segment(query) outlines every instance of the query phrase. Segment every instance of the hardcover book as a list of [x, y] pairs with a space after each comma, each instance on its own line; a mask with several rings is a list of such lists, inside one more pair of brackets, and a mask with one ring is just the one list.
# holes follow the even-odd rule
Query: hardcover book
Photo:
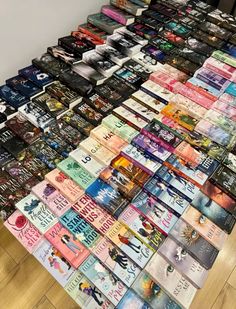
[[22, 95], [30, 99], [39, 93], [43, 91], [39, 88], [32, 82], [24, 77], [18, 75], [16, 76], [6, 80], [6, 84], [10, 87], [16, 91], [20, 92]]
[[88, 22], [105, 31], [110, 34], [112, 34], [118, 30], [120, 28], [124, 26], [110, 18], [102, 13], [96, 13], [98, 14], [89, 15], [87, 19]]
[[20, 76], [22, 76], [31, 81], [35, 84], [40, 88], [43, 88], [53, 82], [53, 78], [46, 73], [42, 71], [36, 67], [32, 65], [29, 66], [19, 70], [18, 72]]
[[89, 251], [77, 240], [75, 238], [68, 230], [64, 228], [60, 222], [58, 222], [50, 229], [49, 229], [45, 235], [46, 239], [59, 251], [60, 251], [63, 256], [74, 268], [78, 268], [89, 255]]
[[82, 101], [82, 102], [73, 108], [73, 112], [74, 111], [89, 122], [96, 126], [100, 124], [103, 117], [103, 115], [95, 110], [89, 105], [84, 101]]
[[38, 229], [41, 234], [45, 234], [54, 224], [56, 224], [57, 220], [56, 216], [34, 195], [30, 194], [24, 198], [16, 204], [16, 208], [20, 210], [25, 217]]

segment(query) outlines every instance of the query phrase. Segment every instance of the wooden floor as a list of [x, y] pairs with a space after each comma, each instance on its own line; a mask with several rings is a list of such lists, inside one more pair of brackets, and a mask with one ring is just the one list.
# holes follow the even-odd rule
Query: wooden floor
[[[72, 309], [79, 308], [77, 304], [70, 298], [33, 256], [29, 255], [27, 252], [11, 234], [1, 224], [0, 229], [0, 309], [7, 309]], [[190, 309], [236, 309], [236, 227], [229, 237], [214, 266], [203, 289], [199, 291]]]

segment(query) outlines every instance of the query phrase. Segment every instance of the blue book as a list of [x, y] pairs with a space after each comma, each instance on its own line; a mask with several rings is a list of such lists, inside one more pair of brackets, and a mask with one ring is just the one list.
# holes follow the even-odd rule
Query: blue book
[[16, 109], [17, 109], [21, 106], [27, 103], [28, 101], [28, 99], [24, 96], [22, 95], [18, 92], [14, 90], [10, 87], [6, 85], [4, 85], [0, 87], [0, 97], [4, 100], [10, 105]]
[[151, 307], [142, 299], [134, 292], [130, 289], [129, 289], [124, 296], [116, 308], [119, 309], [125, 309], [129, 308], [138, 309], [151, 309]]
[[30, 98], [42, 92], [42, 89], [38, 88], [34, 83], [27, 79], [19, 75], [6, 80], [6, 84], [10, 87], [11, 87], [15, 90], [20, 92], [23, 95], [28, 98]]
[[231, 95], [236, 96], [236, 83], [233, 83], [233, 82], [226, 88], [225, 93], [227, 93]]
[[234, 57], [236, 57], [236, 46], [233, 44], [229, 43], [225, 43], [222, 48], [222, 52], [223, 51], [228, 54]]
[[39, 69], [32, 65], [27, 67], [26, 67], [18, 71], [19, 75], [20, 75], [26, 78], [34, 83], [40, 88], [42, 88], [48, 85], [53, 82], [53, 78], [46, 73], [43, 72]]

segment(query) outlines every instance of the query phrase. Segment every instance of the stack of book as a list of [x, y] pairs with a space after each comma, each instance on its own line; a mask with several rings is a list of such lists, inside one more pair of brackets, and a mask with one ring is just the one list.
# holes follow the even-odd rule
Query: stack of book
[[112, 0], [110, 4], [102, 7], [100, 13], [89, 15], [87, 21], [69, 35], [58, 39], [57, 45], [47, 48], [47, 52], [32, 60], [32, 65], [19, 70], [17, 75], [6, 80], [6, 84], [0, 87], [1, 122], [0, 139], [1, 158], [0, 211], [4, 224], [30, 253], [42, 264], [82, 308], [189, 308], [198, 289], [202, 288], [213, 265], [228, 236], [232, 232], [236, 218], [236, 51], [236, 24], [231, 17], [202, 2], [173, 0], [167, 1], [132, 0], [125, 1]]

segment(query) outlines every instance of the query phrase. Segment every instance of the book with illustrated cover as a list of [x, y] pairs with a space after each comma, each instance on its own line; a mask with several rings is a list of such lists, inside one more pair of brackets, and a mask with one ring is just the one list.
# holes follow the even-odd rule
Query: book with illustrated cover
[[3, 85], [1, 86], [0, 87], [0, 98], [5, 101], [14, 108], [17, 109], [22, 106], [26, 104], [28, 102], [28, 98], [27, 98], [23, 95], [22, 95], [17, 91], [13, 90], [12, 88], [7, 85]]
[[105, 147], [100, 143], [94, 139], [90, 137], [81, 142], [80, 144], [80, 148], [90, 155], [101, 164], [106, 166], [109, 165], [112, 160], [116, 157], [115, 153], [114, 153]]
[[102, 5], [101, 12], [104, 14], [117, 22], [123, 25], [127, 25], [132, 23], [135, 21], [135, 17], [134, 16], [127, 13], [119, 9], [114, 7], [115, 6], [108, 5], [104, 5], [103, 7]]
[[109, 212], [110, 212], [116, 219], [119, 215], [128, 204], [129, 202], [117, 191], [111, 186], [103, 181], [99, 178], [96, 180], [87, 188], [86, 193], [87, 194], [97, 203], [103, 208]]
[[135, 54], [141, 50], [142, 46], [143, 45], [139, 44], [135, 41], [129, 36], [124, 33], [123, 34], [119, 33], [115, 33], [107, 38], [107, 44], [118, 50], [122, 53], [130, 57], [131, 57]]
[[81, 58], [83, 53], [93, 49], [94, 48], [94, 44], [83, 38], [78, 38], [71, 35], [70, 35], [58, 39], [58, 45], [64, 48], [72, 53], [77, 57]]
[[162, 87], [167, 89], [173, 92], [174, 94], [176, 91], [176, 87], [178, 87], [179, 82], [173, 76], [168, 73], [163, 69], [163, 70], [158, 72], [154, 72], [151, 74], [149, 79]]
[[100, 289], [100, 290], [116, 307], [124, 295], [127, 291], [127, 287], [110, 271], [106, 268], [103, 265], [99, 260], [91, 255], [82, 263], [83, 264], [79, 267], [79, 271], [81, 271], [96, 287]]
[[118, 303], [117, 309], [135, 308], [138, 309], [150, 309], [150, 306], [142, 299], [135, 293], [130, 289], [129, 289], [125, 295], [123, 297], [119, 304]]
[[184, 248], [180, 246], [170, 238], [167, 238], [158, 251], [158, 253], [178, 271], [194, 286], [198, 289], [203, 287], [208, 275], [208, 271], [203, 267], [192, 257], [188, 254]]
[[32, 178], [34, 177], [33, 174], [26, 169], [19, 161], [15, 160], [14, 160], [5, 165], [4, 170], [9, 174], [11, 178], [15, 179], [19, 184], [23, 186], [26, 183]]
[[235, 58], [234, 57], [227, 54], [219, 50], [213, 52], [212, 57], [231, 66], [235, 68], [236, 66]]
[[236, 120], [236, 110], [235, 105], [232, 104], [228, 102], [222, 101], [222, 96], [221, 96], [218, 101], [214, 102], [215, 103], [211, 106], [211, 110], [212, 109], [221, 113], [225, 115], [231, 120]]
[[204, 21], [198, 25], [198, 28], [202, 30], [202, 31], [206, 31], [213, 36], [214, 36], [220, 39], [224, 40], [228, 40], [232, 34], [232, 33], [228, 31], [224, 28], [222, 28], [219, 26], [215, 24], [208, 21]]
[[128, 83], [132, 86], [138, 89], [143, 82], [142, 78], [128, 69], [124, 67], [122, 67], [114, 73], [115, 77], [119, 78], [119, 79], [123, 80]]
[[84, 194], [79, 199], [73, 206], [73, 209], [90, 224], [99, 232], [103, 235], [105, 235], [108, 230], [113, 226], [116, 221], [116, 219], [112, 216], [105, 210], [93, 201], [89, 196]]
[[215, 72], [225, 78], [234, 82], [236, 81], [236, 78], [234, 69], [230, 66], [212, 57], [210, 57], [205, 61], [203, 66], [208, 69]]
[[223, 159], [223, 164], [233, 172], [236, 173], [236, 155], [231, 153], [227, 153], [227, 154], [224, 160]]
[[204, 189], [203, 192], [199, 192], [191, 203], [192, 206], [194, 207], [210, 220], [218, 226], [229, 234], [232, 230], [235, 224], [235, 217], [218, 204], [204, 193]]
[[[77, 37], [78, 33], [80, 33], [79, 38], [81, 37], [81, 34], [85, 36], [85, 38], [82, 36], [86, 41], [87, 40], [95, 46], [103, 44], [106, 42], [106, 38], [108, 34], [104, 31], [98, 28], [90, 23], [86, 23], [78, 26], [78, 31], [73, 31], [72, 34], [73, 36]], [[75, 32], [75, 36], [74, 34]]]
[[104, 165], [99, 162], [94, 158], [79, 147], [70, 153], [70, 157], [74, 160], [76, 161], [84, 168], [94, 177], [98, 177], [105, 167], [105, 165]]
[[117, 170], [109, 166], [102, 171], [99, 176], [103, 181], [107, 183], [111, 186], [116, 190], [118, 191], [128, 199], [132, 199], [138, 193], [140, 189], [140, 187], [124, 175]]
[[58, 169], [57, 168], [49, 172], [46, 176], [45, 174], [45, 179], [54, 187], [63, 195], [73, 204], [74, 203], [82, 196], [83, 192], [81, 188], [72, 180], [62, 172]]
[[57, 219], [55, 215], [34, 195], [30, 194], [24, 198], [16, 204], [16, 208], [20, 210], [25, 217], [38, 229], [40, 233], [45, 234], [53, 225], [57, 223]]
[[76, 73], [84, 78], [94, 85], [99, 85], [103, 83], [106, 79], [106, 77], [97, 71], [92, 67], [84, 62], [80, 62], [72, 67], [72, 70]]
[[95, 126], [99, 125], [100, 124], [103, 117], [103, 115], [95, 110], [89, 105], [84, 101], [82, 101], [82, 102], [73, 108], [73, 111], [80, 115], [82, 117], [87, 121], [91, 123]]
[[120, 155], [113, 160], [112, 159], [111, 166], [126, 176], [135, 183], [141, 187], [143, 186], [145, 182], [149, 179], [150, 175], [145, 172], [140, 168], [133, 164], [133, 162]]
[[131, 38], [134, 41], [143, 46], [145, 46], [148, 42], [148, 40], [139, 35], [134, 33], [135, 32], [130, 31], [126, 28], [122, 28], [117, 31], [117, 32], [121, 34]]
[[172, 298], [184, 308], [189, 308], [197, 291], [197, 289], [186, 279], [171, 265], [160, 255], [156, 253], [148, 264], [146, 270], [150, 276], [154, 279], [154, 281], [158, 283]]
[[7, 219], [4, 223], [4, 225], [31, 254], [39, 245], [42, 240], [42, 236], [36, 227], [18, 210], [16, 210], [12, 215], [7, 218]]
[[180, 70], [176, 69], [178, 68], [173, 67], [170, 65], [166, 63], [163, 66], [164, 71], [168, 73], [175, 79], [180, 82], [184, 83], [185, 82], [189, 79], [189, 76], [185, 73]]
[[40, 88], [43, 88], [53, 82], [53, 78], [51, 76], [32, 65], [29, 66], [19, 70], [18, 72], [20, 76], [22, 76], [29, 80], [35, 84]]
[[180, 309], [181, 307], [170, 298], [161, 288], [151, 277], [147, 272], [143, 271], [142, 271], [133, 285], [132, 288], [141, 298], [151, 306], [151, 308], [163, 308], [176, 309]]
[[207, 241], [196, 232], [194, 228], [183, 221], [183, 220], [179, 219], [169, 234], [170, 238], [171, 238], [181, 246], [183, 246], [190, 255], [195, 259], [206, 269], [210, 269], [213, 265], [218, 255], [219, 251]]
[[56, 45], [57, 46], [52, 46], [47, 48], [47, 52], [53, 56], [53, 57], [57, 58], [70, 65], [73, 65], [81, 61], [81, 57], [77, 54], [75, 55], [72, 50], [70, 50], [64, 47]]
[[139, 117], [143, 118], [144, 120], [148, 122], [153, 120], [155, 118], [156, 114], [155, 112], [151, 111], [146, 107], [141, 104], [135, 100], [131, 98], [129, 98], [123, 102], [123, 106], [127, 109], [134, 113]]
[[69, 158], [66, 159], [57, 164], [57, 167], [64, 173], [77, 183], [83, 190], [85, 190], [95, 181], [95, 177], [94, 177], [76, 161], [69, 157]]
[[134, 86], [129, 83], [114, 76], [113, 76], [107, 80], [105, 85], [119, 92], [124, 98], [125, 99], [129, 98], [136, 89]]
[[205, 114], [204, 119], [212, 123], [213, 124], [217, 125], [226, 131], [233, 134], [233, 133], [236, 129], [235, 121], [230, 119], [225, 115], [221, 113], [218, 111], [212, 110], [210, 110]]
[[167, 186], [162, 182], [157, 179], [157, 178], [153, 177], [144, 185], [144, 189], [147, 193], [153, 197], [159, 202], [172, 211], [178, 216], [182, 215], [188, 206], [189, 202], [169, 187]]
[[117, 50], [111, 46], [107, 45], [103, 44], [105, 45], [100, 45], [96, 47], [96, 52], [97, 52], [104, 57], [114, 62], [115, 63], [120, 66], [124, 64], [125, 62], [129, 60], [129, 57], [118, 50]]
[[197, 233], [203, 237], [211, 244], [216, 248], [219, 250], [221, 250], [224, 244], [227, 239], [227, 234], [204, 215], [196, 209], [195, 208], [190, 206], [183, 214], [181, 218], [195, 229]]
[[6, 85], [7, 85], [16, 91], [20, 92], [21, 94], [30, 99], [41, 92], [42, 92], [42, 89], [38, 88], [33, 82], [19, 75], [16, 76], [6, 80]]
[[[115, 107], [119, 105], [125, 100], [126, 96], [124, 98], [124, 92], [122, 95], [121, 90], [123, 93], [123, 87], [120, 88], [120, 91], [116, 90], [113, 86], [112, 88], [108, 83], [106, 83], [102, 85], [96, 86], [95, 91], [96, 93], [107, 100]], [[123, 81], [122, 85], [126, 85]]]
[[5, 127], [0, 130], [0, 143], [3, 148], [4, 148], [15, 157], [16, 157], [23, 151], [27, 148], [27, 144], [20, 138], [15, 135], [9, 128]]
[[[0, 186], [0, 193], [3, 197], [4, 198], [8, 198], [8, 201], [11, 203], [16, 202], [20, 200], [27, 195], [27, 190], [26, 190], [20, 186], [20, 185], [15, 179], [11, 178], [9, 174], [8, 173], [4, 171], [0, 171], [0, 181], [1, 179]], [[15, 197], [14, 195], [15, 193]]]
[[2, 221], [6, 221], [16, 210], [14, 205], [15, 204], [10, 201], [9, 200], [7, 196], [3, 196], [0, 192], [0, 218]]
[[60, 251], [63, 256], [74, 268], [78, 268], [89, 255], [89, 251], [66, 229], [64, 228], [60, 222], [59, 222], [49, 229], [45, 235], [45, 238], [59, 251]]
[[99, 95], [96, 93], [92, 93], [88, 98], [84, 98], [84, 101], [88, 103], [92, 108], [99, 112], [103, 115], [105, 116], [111, 112], [113, 110], [114, 106], [110, 103], [109, 103], [107, 99], [103, 98]]
[[115, 32], [120, 28], [124, 27], [124, 26], [114, 20], [102, 13], [96, 13], [98, 14], [93, 14], [88, 16], [87, 21], [90, 23], [103, 30], [110, 34], [112, 34]]
[[124, 121], [126, 123], [131, 126], [135, 129], [139, 131], [143, 128], [149, 123], [146, 121], [141, 117], [134, 113], [122, 106], [119, 106], [113, 110], [113, 114], [117, 117]]
[[141, 269], [132, 261], [119, 249], [108, 240], [105, 238], [101, 238], [92, 252], [101, 262], [121, 280], [127, 287], [131, 286], [141, 271]]
[[145, 217], [140, 214], [135, 208], [130, 205], [122, 212], [118, 219], [119, 221], [120, 222], [130, 229], [139, 238], [149, 247], [152, 248], [153, 251], [157, 251], [160, 247], [166, 237]]
[[232, 83], [234, 82], [230, 83], [230, 85], [226, 88], [225, 92], [228, 94], [235, 96], [236, 92], [236, 83]]
[[62, 225], [79, 241], [87, 248], [91, 251], [94, 251], [94, 249], [97, 245], [101, 238], [100, 234], [75, 211], [71, 209], [70, 209], [60, 217], [59, 220]]
[[153, 255], [154, 251], [147, 246], [146, 246], [144, 242], [141, 241], [141, 239], [136, 237], [136, 235], [122, 224], [118, 222], [116, 222], [110, 230], [106, 233], [106, 237], [110, 240], [122, 251], [131, 259], [141, 268], [145, 267], [145, 266], [150, 259]]
[[165, 104], [154, 98], [145, 92], [141, 90], [138, 90], [132, 94], [132, 97], [136, 100], [141, 104], [148, 108], [150, 110], [157, 114], [165, 107]]
[[74, 148], [65, 141], [64, 138], [63, 138], [55, 133], [51, 130], [49, 132], [45, 132], [41, 138], [42, 142], [43, 141], [50, 147], [57, 152], [63, 157], [66, 158], [68, 157], [70, 152], [73, 151]]
[[[163, 68], [163, 66], [161, 63], [147, 55], [141, 51], [133, 55], [132, 58], [134, 61], [138, 63], [145, 68], [145, 71], [149, 72], [153, 72], [158, 71], [158, 70]], [[146, 73], [145, 75], [147, 75]]]
[[45, 239], [44, 239], [40, 246], [34, 251], [33, 255], [47, 270], [62, 287], [65, 287], [66, 285], [72, 277], [76, 272], [76, 271], [57, 249]]
[[88, 280], [86, 276], [84, 276], [81, 272], [77, 271], [73, 274], [73, 275], [70, 280], [66, 285], [65, 290], [76, 303], [81, 307], [83, 307], [89, 309], [113, 309], [114, 307], [110, 301], [103, 295], [97, 287]]
[[148, 218], [151, 222], [153, 224], [161, 231], [165, 234], [167, 235], [171, 230], [178, 220], [178, 217], [176, 216], [169, 210], [161, 204], [157, 202], [154, 198], [149, 196], [144, 192], [140, 192], [133, 200], [131, 204], [136, 210], [140, 212], [140, 214]]
[[12, 161], [13, 159], [14, 161], [14, 158], [10, 152], [9, 152], [1, 146], [0, 149], [0, 168], [3, 169], [5, 165]]
[[186, 46], [190, 49], [191, 49], [196, 52], [207, 56], [210, 56], [214, 50], [214, 48], [206, 43], [199, 40], [191, 36], [189, 36], [186, 41]]
[[63, 215], [72, 205], [62, 194], [47, 181], [45, 180], [44, 180], [32, 188], [32, 193], [39, 198], [42, 202], [43, 203], [50, 208], [50, 209], [55, 215], [59, 217]]
[[233, 198], [235, 198], [236, 196], [236, 174], [227, 167], [225, 166], [220, 166], [216, 171], [211, 177], [209, 180], [215, 185], [217, 186]]
[[0, 99], [0, 129], [3, 126], [5, 121], [12, 118], [13, 117], [17, 114], [17, 110], [13, 107], [7, 103], [1, 98]]
[[135, 16], [137, 16], [141, 15], [144, 10], [146, 10], [146, 8], [135, 4], [133, 2], [125, 0], [123, 1], [115, 0], [111, 0], [110, 3], [115, 6]]

